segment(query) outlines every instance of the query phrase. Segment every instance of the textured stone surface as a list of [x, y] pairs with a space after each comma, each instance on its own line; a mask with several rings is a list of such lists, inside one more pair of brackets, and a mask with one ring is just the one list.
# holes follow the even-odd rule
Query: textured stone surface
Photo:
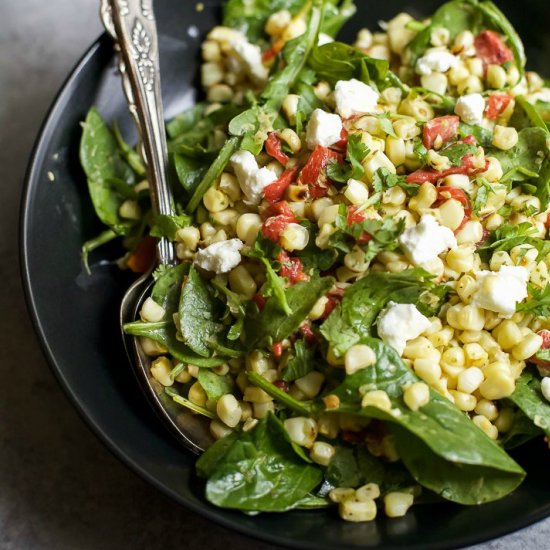
[[[36, 133], [53, 97], [71, 66], [101, 30], [96, 16], [98, 0], [1, 0], [0, 5], [0, 163], [2, 169], [0, 211], [0, 340], [1, 344], [0, 429], [0, 550], [45, 549], [159, 549], [185, 545], [189, 549], [254, 548], [260, 550], [274, 548], [229, 532], [174, 504], [129, 471], [112, 456], [87, 429], [62, 394], [43, 359], [26, 313], [19, 279], [17, 249], [17, 224], [20, 190], [26, 163]], [[526, 530], [483, 546], [490, 549], [528, 550], [548, 547], [550, 524], [548, 520]]]

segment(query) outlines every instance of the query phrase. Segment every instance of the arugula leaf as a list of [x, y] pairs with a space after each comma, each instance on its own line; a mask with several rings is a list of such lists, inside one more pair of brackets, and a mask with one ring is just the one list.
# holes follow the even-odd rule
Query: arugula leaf
[[[417, 482], [449, 500], [463, 504], [478, 504], [495, 500], [513, 491], [525, 477], [523, 469], [449, 401], [430, 389], [430, 401], [418, 411], [413, 411], [406, 406], [403, 400], [403, 387], [421, 380], [404, 365], [397, 352], [377, 339], [362, 337], [361, 342], [370, 346], [376, 352], [377, 364], [346, 377], [343, 383], [330, 393], [339, 397], [341, 405], [338, 411], [369, 418], [375, 418], [386, 422], [394, 436], [397, 449], [402, 461]], [[392, 404], [392, 412], [373, 407], [361, 407], [362, 391], [383, 390], [388, 394]]]
[[151, 292], [151, 297], [154, 301], [165, 309], [165, 313], [164, 320], [172, 322], [173, 314], [177, 312], [180, 294], [184, 276], [189, 272], [190, 263], [182, 263], [175, 266], [160, 265], [153, 274], [155, 282]]
[[284, 369], [282, 375], [282, 380], [289, 382], [291, 382], [306, 375], [314, 369], [314, 365], [313, 360], [315, 352], [315, 348], [307, 345], [303, 340], [297, 340], [294, 345], [294, 356], [289, 360]]
[[197, 354], [204, 357], [209, 357], [214, 343], [218, 343], [220, 334], [224, 326], [220, 323], [224, 310], [223, 303], [215, 297], [212, 287], [200, 276], [192, 264], [186, 280], [183, 285], [179, 306], [179, 325], [182, 341]]
[[288, 315], [282, 311], [276, 298], [272, 297], [267, 300], [265, 307], [260, 312], [255, 304], [249, 303], [248, 311], [244, 323], [243, 331], [244, 335], [244, 345], [246, 349], [252, 349], [264, 346], [270, 347], [273, 342], [280, 341], [294, 333], [305, 319], [318, 299], [326, 294], [334, 284], [334, 279], [330, 277], [312, 277], [309, 281], [297, 283], [285, 290], [285, 296], [292, 314]]
[[492, 143], [493, 135], [491, 131], [481, 126], [468, 124], [461, 121], [459, 125], [459, 137], [464, 138], [470, 135], [474, 136], [476, 140], [482, 147], [487, 148], [491, 147]]
[[154, 218], [153, 224], [150, 230], [150, 235], [157, 238], [166, 237], [171, 241], [175, 241], [177, 231], [182, 228], [188, 226], [191, 222], [191, 217], [183, 215], [181, 216], [173, 215], [159, 215]]
[[517, 310], [518, 311], [528, 312], [538, 317], [550, 317], [550, 285], [548, 284], [542, 289], [530, 283], [528, 286], [530, 296], [527, 301], [518, 305]]
[[129, 188], [135, 184], [135, 175], [123, 155], [112, 132], [95, 108], [90, 108], [85, 120], [80, 144], [80, 161], [88, 180], [88, 189], [97, 217], [117, 235], [126, 235], [135, 223], [121, 218], [119, 214], [119, 209], [125, 197], [113, 189], [112, 180], [123, 181]]
[[96, 249], [118, 237], [117, 233], [116, 233], [111, 229], [107, 229], [95, 237], [87, 241], [83, 244], [81, 249], [82, 261], [87, 273], [91, 273], [88, 261], [89, 254]]
[[515, 108], [511, 118], [510, 117], [509, 125], [515, 127], [518, 131], [524, 128], [533, 127], [538, 127], [548, 132], [546, 124], [537, 110], [524, 96], [516, 96], [515, 101]]
[[321, 326], [321, 332], [331, 346], [336, 356], [343, 356], [350, 347], [359, 342], [362, 338], [372, 336], [375, 332], [374, 323], [379, 313], [390, 300], [399, 303], [417, 303], [424, 292], [434, 289], [435, 285], [430, 280], [434, 277], [422, 269], [417, 268], [399, 273], [385, 273], [371, 272], [347, 288], [341, 303], [337, 306]]
[[173, 154], [172, 157], [177, 176], [182, 186], [186, 192], [190, 194], [194, 192], [197, 187], [204, 176], [208, 167], [202, 159], [197, 159], [178, 154]]
[[475, 154], [478, 152], [478, 148], [476, 145], [465, 143], [457, 143], [452, 144], [443, 149], [439, 151], [439, 154], [448, 158], [452, 165], [457, 166], [461, 165], [463, 157], [468, 154]]
[[282, 423], [271, 414], [259, 422], [252, 430], [238, 434], [233, 434], [214, 443], [198, 460], [196, 465], [198, 474], [206, 479], [206, 497], [209, 502], [221, 507], [253, 512], [281, 512], [294, 508], [318, 486], [322, 480], [322, 472], [318, 466], [304, 461], [298, 454], [290, 442]]
[[318, 108], [326, 110], [326, 106], [316, 95], [312, 85], [303, 83], [299, 83], [295, 88], [295, 92], [300, 98], [298, 103], [295, 124], [297, 133], [302, 132], [305, 124], [314, 110]]
[[324, 13], [323, 22], [320, 31], [333, 37], [336, 36], [341, 27], [355, 14], [356, 8], [354, 4], [354, 0], [326, 0], [324, 6]]
[[550, 437], [550, 404], [544, 397], [542, 393], [540, 380], [532, 372], [525, 370], [516, 381], [516, 388], [514, 393], [507, 399], [519, 408], [538, 430], [539, 433], [543, 432]]

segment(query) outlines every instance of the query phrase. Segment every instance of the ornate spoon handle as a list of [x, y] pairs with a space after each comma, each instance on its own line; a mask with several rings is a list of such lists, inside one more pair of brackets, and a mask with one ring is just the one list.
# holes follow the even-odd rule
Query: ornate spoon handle
[[[106, 30], [113, 38], [116, 48], [120, 55], [119, 68], [130, 112], [134, 118], [140, 138], [150, 189], [153, 214], [174, 215], [173, 199], [167, 180], [167, 171], [168, 161], [161, 92], [158, 39], [156, 24], [152, 7], [152, 0], [101, 0], [101, 17]], [[157, 245], [158, 260], [162, 264], [171, 264], [175, 262], [174, 248], [167, 239], [161, 238]]]

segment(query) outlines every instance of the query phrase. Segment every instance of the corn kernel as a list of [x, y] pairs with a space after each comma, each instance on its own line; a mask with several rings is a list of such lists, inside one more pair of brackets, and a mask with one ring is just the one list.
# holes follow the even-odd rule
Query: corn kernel
[[429, 387], [425, 383], [421, 382], [417, 382], [412, 384], [406, 388], [404, 392], [403, 397], [405, 403], [412, 411], [416, 411], [420, 408], [424, 406], [428, 403], [430, 398]]
[[363, 396], [361, 404], [363, 408], [371, 406], [382, 410], [389, 411], [392, 409], [391, 401], [388, 395], [385, 391], [381, 390], [374, 390], [369, 392], [368, 392]]
[[362, 522], [371, 521], [375, 519], [377, 511], [376, 503], [372, 500], [364, 502], [353, 500], [355, 499], [345, 499], [339, 503], [339, 511], [340, 517], [346, 521], [355, 522]]
[[350, 347], [345, 355], [345, 366], [346, 374], [351, 375], [360, 370], [375, 364], [377, 359], [375, 352], [370, 346], [360, 344]]
[[473, 423], [485, 433], [489, 438], [493, 439], [497, 439], [498, 435], [498, 430], [495, 425], [493, 425], [485, 416], [477, 415], [472, 418]]
[[291, 440], [298, 445], [310, 448], [312, 447], [317, 436], [317, 423], [313, 418], [303, 417], [295, 417], [284, 420], [284, 426]]
[[310, 457], [312, 461], [316, 463], [327, 467], [334, 456], [336, 451], [334, 447], [328, 443], [324, 442], [315, 442], [312, 447], [310, 453]]
[[407, 512], [412, 505], [415, 497], [412, 494], [403, 492], [390, 492], [384, 496], [384, 509], [387, 516], [391, 518], [401, 517], [405, 516]]

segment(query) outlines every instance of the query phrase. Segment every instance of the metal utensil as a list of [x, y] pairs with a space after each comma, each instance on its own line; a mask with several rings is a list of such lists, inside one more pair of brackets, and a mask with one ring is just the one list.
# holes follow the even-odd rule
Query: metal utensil
[[[115, 48], [119, 53], [119, 68], [128, 105], [137, 127], [149, 184], [153, 214], [174, 215], [173, 199], [167, 179], [168, 159], [161, 93], [158, 38], [151, 0], [101, 0], [101, 18], [105, 28], [114, 40]], [[200, 453], [213, 441], [203, 419], [178, 407], [164, 392], [164, 388], [150, 374], [151, 359], [145, 354], [137, 338], [125, 334], [122, 329], [123, 338], [127, 354], [146, 396], [161, 419], [180, 443], [193, 452]], [[120, 309], [120, 326], [135, 320], [143, 302], [150, 293], [153, 282], [152, 269], [134, 282], [123, 297]], [[160, 238], [157, 244], [157, 265], [175, 265], [176, 259], [174, 247], [166, 238]]]

